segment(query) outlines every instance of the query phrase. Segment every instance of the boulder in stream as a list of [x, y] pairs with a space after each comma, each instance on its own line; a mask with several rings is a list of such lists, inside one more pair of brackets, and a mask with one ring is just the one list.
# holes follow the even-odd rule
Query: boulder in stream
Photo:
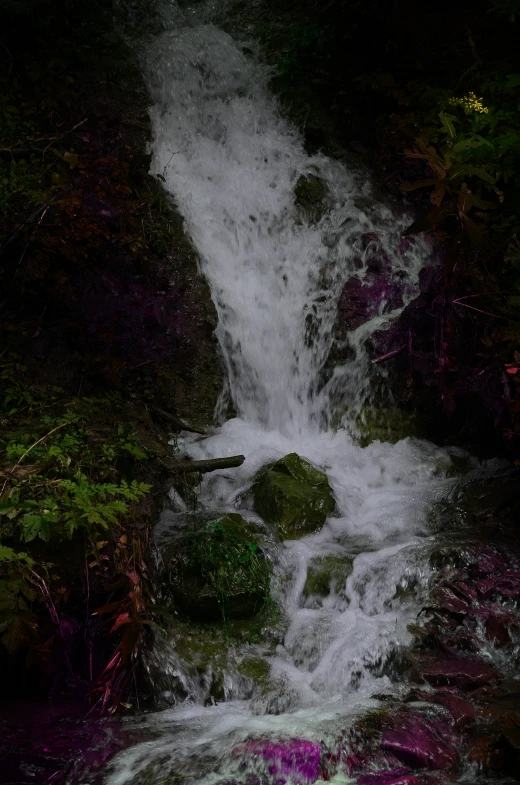
[[260, 471], [253, 486], [255, 511], [276, 527], [281, 539], [295, 539], [316, 531], [323, 526], [328, 515], [335, 511], [335, 501], [326, 474], [318, 470], [310, 463], [295, 453], [291, 453]]
[[381, 742], [381, 750], [391, 754], [404, 764], [413, 769], [422, 769], [439, 770], [456, 768], [458, 764], [458, 747], [460, 743], [459, 733], [445, 723], [416, 714], [407, 715], [397, 712], [393, 717], [391, 727], [384, 730]]
[[167, 590], [172, 596], [177, 607], [192, 619], [203, 621], [237, 618], [242, 619], [252, 617], [264, 606], [269, 594], [271, 567], [259, 543], [259, 538], [253, 526], [238, 514], [229, 513], [216, 520], [210, 521], [192, 531], [180, 531], [168, 546], [165, 554]]

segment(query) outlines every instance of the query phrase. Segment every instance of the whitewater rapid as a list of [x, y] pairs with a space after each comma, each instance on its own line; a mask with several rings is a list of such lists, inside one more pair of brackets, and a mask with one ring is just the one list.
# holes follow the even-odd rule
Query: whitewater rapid
[[[264, 524], [254, 513], [248, 487], [260, 466], [294, 451], [327, 472], [338, 508], [320, 532], [297, 541], [273, 544], [270, 553], [274, 565], [273, 598], [286, 625], [275, 645], [245, 644], [231, 655], [223, 683], [224, 700], [208, 706], [210, 689], [188, 670], [173, 640], [159, 638], [149, 665], [154, 674], [162, 673], [162, 704], [170, 707], [133, 721], [153, 737], [125, 751], [111, 763], [105, 777], [108, 784], [167, 782], [228, 782], [241, 776], [231, 752], [238, 743], [251, 738], [333, 739], [363, 710], [378, 705], [371, 695], [397, 690], [390, 667], [411, 640], [407, 628], [419, 610], [430, 576], [428, 556], [433, 542], [429, 511], [454, 485], [445, 475], [454, 454], [414, 438], [391, 445], [377, 441], [361, 449], [348, 426], [371, 400], [370, 366], [363, 343], [370, 333], [387, 325], [396, 315], [384, 301], [371, 321], [349, 334], [350, 358], [330, 372], [326, 364], [334, 344], [338, 297], [350, 276], [364, 277], [367, 267], [367, 236], [372, 237], [370, 250], [388, 258], [403, 287], [403, 306], [415, 295], [419, 270], [429, 261], [425, 242], [401, 243], [404, 219], [373, 198], [368, 175], [322, 155], [307, 155], [301, 135], [284, 117], [269, 87], [269, 70], [207, 16], [202, 25], [176, 7], [169, 26], [149, 44], [143, 60], [152, 98], [153, 172], [161, 177], [183, 216], [218, 311], [217, 336], [228, 379], [219, 410], [221, 422], [208, 437], [186, 435], [178, 444], [192, 459], [244, 454], [247, 460], [240, 468], [213, 473], [203, 481], [198, 509], [238, 512], [261, 528]], [[324, 598], [303, 596], [310, 561], [329, 556], [352, 561], [351, 573]], [[319, 177], [326, 189], [323, 216], [313, 223], [295, 202], [295, 188], [301, 175]], [[267, 661], [269, 676], [261, 690], [252, 691], [234, 668], [250, 653]], [[182, 501], [172, 492], [174, 510], [162, 515], [161, 532], [182, 513]], [[182, 702], [166, 685], [183, 686]], [[224, 420], [230, 401], [237, 417]], [[346, 427], [332, 428], [340, 420]]]

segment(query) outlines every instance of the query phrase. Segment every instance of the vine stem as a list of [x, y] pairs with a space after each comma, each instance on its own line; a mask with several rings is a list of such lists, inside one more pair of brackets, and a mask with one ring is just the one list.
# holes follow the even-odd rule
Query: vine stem
[[28, 454], [31, 450], [53, 433], [70, 423], [63, 423], [50, 431], [30, 446], [26, 451], [19, 459], [17, 463], [13, 467], [10, 472], [12, 472], [19, 466], [22, 461]]

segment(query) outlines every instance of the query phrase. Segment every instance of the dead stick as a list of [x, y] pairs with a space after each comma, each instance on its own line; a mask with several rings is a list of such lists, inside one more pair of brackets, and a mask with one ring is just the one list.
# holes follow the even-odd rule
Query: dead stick
[[373, 365], [384, 361], [398, 354], [402, 351], [408, 346], [403, 345], [402, 346], [379, 357], [371, 361]]
[[167, 464], [170, 470], [176, 472], [199, 472], [203, 473], [210, 472], [221, 469], [237, 467], [243, 464], [246, 456], [240, 455], [222, 458], [209, 459], [194, 461], [184, 461], [176, 463]]

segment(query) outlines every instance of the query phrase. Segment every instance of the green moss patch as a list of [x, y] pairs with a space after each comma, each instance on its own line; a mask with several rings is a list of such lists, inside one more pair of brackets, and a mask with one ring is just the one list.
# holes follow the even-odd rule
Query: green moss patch
[[253, 527], [237, 514], [230, 513], [217, 520], [208, 522], [200, 530], [182, 536], [171, 545], [167, 557], [168, 583], [177, 606], [191, 618], [207, 621], [231, 618], [249, 618], [262, 609], [268, 600], [271, 568], [258, 542], [258, 536]]
[[295, 539], [315, 531], [323, 526], [328, 515], [335, 511], [335, 501], [326, 474], [320, 471], [295, 453], [291, 453], [260, 472], [253, 486], [255, 509], [265, 520], [276, 526], [281, 539]]
[[380, 441], [394, 444], [404, 438], [419, 435], [415, 415], [396, 408], [383, 408], [379, 409], [367, 407], [356, 417], [355, 423], [358, 433], [359, 446], [365, 447], [374, 441]]
[[353, 565], [353, 557], [349, 556], [330, 555], [313, 558], [309, 563], [307, 571], [307, 578], [303, 590], [303, 594], [306, 599], [312, 596], [326, 597], [332, 592], [344, 586], [348, 577], [351, 574]]

